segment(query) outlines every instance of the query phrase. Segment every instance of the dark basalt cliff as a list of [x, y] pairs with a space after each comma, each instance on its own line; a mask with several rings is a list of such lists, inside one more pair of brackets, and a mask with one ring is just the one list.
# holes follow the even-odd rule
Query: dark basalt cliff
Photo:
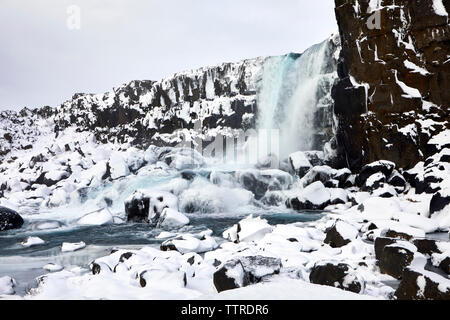
[[445, 11], [450, 12], [450, 0], [442, 0], [443, 6], [437, 9], [434, 0], [389, 0], [379, 1], [357, 0], [335, 0], [335, 10], [339, 28], [342, 46], [338, 68], [339, 79], [334, 85], [332, 95], [335, 101], [335, 114], [339, 122], [337, 133], [337, 140], [345, 162], [350, 168], [358, 170], [362, 165], [381, 159], [391, 160], [400, 167], [409, 168], [437, 151], [435, 146], [429, 143], [430, 139], [449, 126], [450, 88], [450, 30], [449, 19]]

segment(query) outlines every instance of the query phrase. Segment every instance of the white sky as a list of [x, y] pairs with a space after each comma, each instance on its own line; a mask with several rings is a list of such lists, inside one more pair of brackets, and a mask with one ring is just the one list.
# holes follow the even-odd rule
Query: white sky
[[[279, 55], [291, 52], [302, 52], [311, 45], [320, 42], [337, 30], [334, 12], [334, 1], [329, 0], [117, 0], [0, 0], [0, 110], [27, 107], [54, 106], [67, 100], [76, 92], [102, 93], [131, 80], [158, 80], [184, 70], [260, 56]], [[81, 30], [70, 30], [67, 26], [67, 8], [71, 5], [77, 5], [81, 10]]]

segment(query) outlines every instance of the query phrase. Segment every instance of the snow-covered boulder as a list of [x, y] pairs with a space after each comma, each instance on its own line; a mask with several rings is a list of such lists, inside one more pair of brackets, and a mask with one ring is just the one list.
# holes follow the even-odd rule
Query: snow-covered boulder
[[336, 248], [342, 247], [346, 245], [358, 237], [359, 231], [352, 225], [348, 223], [341, 220], [337, 220], [333, 227], [328, 230], [326, 234], [326, 239], [325, 237], [324, 243], [329, 244], [331, 247]]
[[328, 182], [334, 178], [337, 172], [338, 171], [328, 166], [316, 166], [309, 170], [306, 175], [302, 177], [301, 182], [304, 188], [314, 183], [319, 181], [323, 183], [324, 184]]
[[4, 207], [0, 207], [0, 231], [2, 231], [21, 228], [24, 222], [24, 221], [20, 215], [15, 211], [11, 209]]
[[386, 182], [386, 178], [385, 174], [381, 172], [377, 172], [367, 178], [362, 187], [363, 192], [364, 191], [371, 191], [375, 190], [379, 188]]
[[118, 152], [114, 152], [111, 156], [108, 162], [108, 166], [110, 174], [111, 179], [115, 180], [126, 176], [130, 174], [130, 171], [128, 166], [122, 154]]
[[257, 283], [263, 280], [264, 277], [270, 276], [279, 273], [281, 268], [281, 260], [277, 258], [260, 256], [244, 256], [242, 257], [236, 258], [226, 262], [214, 273], [213, 278], [214, 284], [218, 292], [234, 289]]
[[86, 226], [87, 225], [101, 225], [112, 224], [114, 221], [113, 217], [109, 210], [107, 208], [91, 213], [90, 213], [84, 216], [77, 221], [77, 224]]
[[324, 186], [322, 182], [318, 181], [309, 185], [305, 188], [299, 191], [299, 193], [296, 197], [290, 198], [286, 202], [286, 206], [293, 209], [298, 211], [305, 210], [322, 210], [330, 204], [331, 199], [331, 195], [329, 190]]
[[181, 271], [173, 271], [162, 266], [155, 266], [147, 270], [142, 271], [139, 275], [139, 283], [141, 287], [160, 287], [181, 288], [185, 287], [187, 283], [186, 280], [186, 276], [185, 272]]
[[268, 224], [267, 220], [263, 219], [262, 220], [260, 216], [255, 218], [251, 215], [245, 219], [241, 220], [240, 222], [224, 232], [223, 237], [228, 240], [236, 243], [241, 242], [249, 242], [253, 241], [256, 242], [264, 238], [265, 234], [272, 232], [273, 228], [272, 226]]
[[177, 251], [182, 254], [191, 253], [204, 253], [216, 249], [218, 245], [214, 238], [210, 236], [205, 235], [200, 238], [189, 235], [182, 235], [175, 238], [164, 241], [159, 248], [163, 251]]
[[[403, 270], [402, 279], [398, 288], [395, 293], [395, 297], [400, 300], [450, 300], [450, 279], [436, 273], [429, 271], [424, 268], [426, 262], [425, 258], [420, 257], [415, 259], [411, 266], [408, 267]], [[420, 260], [419, 264], [416, 260]]]
[[178, 198], [171, 193], [162, 191], [150, 190], [138, 190], [125, 201], [125, 211], [127, 216], [127, 220], [133, 222], [145, 222], [153, 224], [157, 223], [164, 209], [169, 208], [174, 210], [178, 210]]
[[157, 227], [164, 228], [180, 228], [186, 225], [190, 222], [189, 218], [184, 215], [176, 210], [169, 208], [165, 208], [161, 214], [161, 215], [157, 223]]
[[395, 188], [398, 193], [401, 193], [405, 191], [406, 189], [407, 183], [405, 178], [396, 170], [395, 169], [389, 178], [388, 177], [387, 183]]
[[337, 188], [329, 188], [330, 196], [330, 203], [331, 205], [344, 204], [348, 202], [348, 193], [345, 189]]
[[2, 276], [4, 277], [0, 277], [0, 296], [3, 295], [11, 295], [15, 294], [15, 292], [14, 288], [16, 284], [15, 280], [12, 278], [8, 276]]
[[387, 274], [397, 279], [401, 279], [403, 272], [406, 267], [410, 265], [414, 258], [414, 254], [417, 252], [417, 248], [409, 242], [403, 241], [396, 241], [395, 243], [387, 245], [383, 248], [380, 257], [378, 266], [379, 265], [381, 273]]
[[288, 189], [293, 182], [292, 176], [288, 173], [280, 170], [274, 169], [268, 169], [266, 170], [241, 170], [236, 172], [235, 175], [236, 179], [246, 190], [251, 191], [255, 195], [255, 199], [259, 200], [265, 195], [268, 190], [272, 191], [277, 190], [283, 190]]
[[312, 165], [309, 160], [305, 153], [301, 151], [289, 155], [289, 162], [293, 171], [301, 178], [312, 168]]
[[324, 262], [316, 263], [312, 269], [309, 278], [310, 282], [316, 284], [334, 287], [347, 291], [349, 291], [357, 293], [361, 293], [365, 287], [365, 283], [349, 265], [343, 263], [339, 263], [332, 261], [330, 262]]
[[436, 213], [439, 213], [445, 210], [446, 210], [449, 215], [450, 215], [450, 188], [448, 188], [440, 191], [434, 194], [431, 200], [430, 205], [430, 215], [432, 215]]
[[38, 237], [33, 237], [31, 236], [29, 237], [21, 243], [23, 245], [21, 246], [28, 247], [35, 246], [44, 244], [45, 242], [45, 241]]
[[389, 177], [392, 173], [396, 166], [395, 163], [394, 163], [390, 161], [380, 160], [364, 166], [361, 170], [356, 180], [357, 185], [361, 187], [365, 184], [368, 178], [377, 173], [382, 173], [385, 177]]
[[213, 277], [213, 281], [216, 289], [219, 293], [225, 291], [234, 289], [244, 287], [250, 284], [249, 276], [240, 260], [236, 259], [237, 260], [232, 260], [224, 264], [219, 270], [214, 273]]

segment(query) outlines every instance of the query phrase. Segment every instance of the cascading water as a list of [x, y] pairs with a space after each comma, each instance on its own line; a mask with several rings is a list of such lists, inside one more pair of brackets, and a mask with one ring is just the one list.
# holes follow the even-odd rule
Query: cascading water
[[[331, 86], [337, 76], [335, 58], [332, 53], [336, 47], [335, 41], [327, 40], [308, 49], [302, 54], [291, 54], [279, 57], [273, 57], [266, 60], [258, 95], [258, 130], [268, 130], [279, 129], [280, 153], [281, 158], [287, 157], [290, 153], [300, 150], [313, 150], [319, 147], [315, 140], [318, 133], [321, 129], [331, 126]], [[329, 108], [324, 111], [329, 114], [325, 119], [317, 116], [320, 108]]]

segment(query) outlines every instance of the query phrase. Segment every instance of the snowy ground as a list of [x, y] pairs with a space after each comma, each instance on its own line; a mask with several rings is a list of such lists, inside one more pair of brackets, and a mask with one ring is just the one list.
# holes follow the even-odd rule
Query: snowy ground
[[[399, 248], [398, 254], [410, 251], [414, 259], [406, 266], [422, 272], [423, 279], [432, 279], [445, 294], [450, 288], [448, 276], [441, 273], [430, 275], [421, 261], [428, 261], [436, 268], [449, 256], [448, 233], [450, 226], [450, 205], [433, 208], [433, 199], [439, 196], [445, 200], [450, 189], [450, 168], [444, 134], [434, 142], [441, 148], [436, 155], [405, 173], [388, 162], [375, 163], [358, 176], [346, 170], [335, 170], [324, 165], [312, 167], [304, 153], [296, 153], [277, 170], [251, 166], [224, 165], [182, 149], [152, 147], [144, 151], [126, 145], [114, 144], [98, 144], [92, 134], [66, 130], [54, 141], [43, 123], [42, 136], [37, 137], [32, 149], [19, 151], [13, 160], [0, 164], [1, 205], [16, 210], [26, 219], [23, 229], [3, 234], [5, 241], [23, 231], [23, 239], [4, 248], [0, 270], [9, 270], [5, 264], [30, 265], [29, 274], [37, 276], [37, 284], [20, 284], [8, 274], [0, 274], [0, 297], [8, 299], [329, 299], [392, 299], [400, 279], [381, 272], [374, 244], [377, 237], [403, 238], [388, 246]], [[131, 247], [113, 245], [92, 251], [96, 244], [80, 235], [75, 239], [70, 236], [75, 229], [91, 226], [126, 225], [127, 216], [124, 208], [127, 204], [141, 212], [142, 208], [132, 203], [147, 197], [151, 204], [144, 217], [159, 231], [151, 236], [160, 239], [164, 243]], [[268, 224], [261, 214], [304, 213], [309, 210], [325, 210], [326, 214], [318, 220], [301, 222]], [[223, 233], [196, 226], [198, 217], [234, 218]], [[322, 268], [343, 269], [344, 274], [328, 287], [310, 282], [328, 282], [321, 276], [311, 281]], [[32, 258], [31, 252], [49, 244], [45, 235], [58, 232], [58, 242], [45, 259]], [[413, 240], [433, 237], [439, 237], [436, 251], [424, 255]], [[83, 262], [77, 259], [61, 261], [60, 256], [74, 257], [84, 252], [96, 252], [84, 255]], [[7, 255], [7, 250], [29, 250], [15, 256]], [[27, 295], [15, 294], [17, 287], [27, 287]], [[418, 280], [424, 292], [429, 280]], [[114, 246], [120, 250], [109, 254]], [[21, 268], [22, 275], [27, 273], [27, 268]]]

